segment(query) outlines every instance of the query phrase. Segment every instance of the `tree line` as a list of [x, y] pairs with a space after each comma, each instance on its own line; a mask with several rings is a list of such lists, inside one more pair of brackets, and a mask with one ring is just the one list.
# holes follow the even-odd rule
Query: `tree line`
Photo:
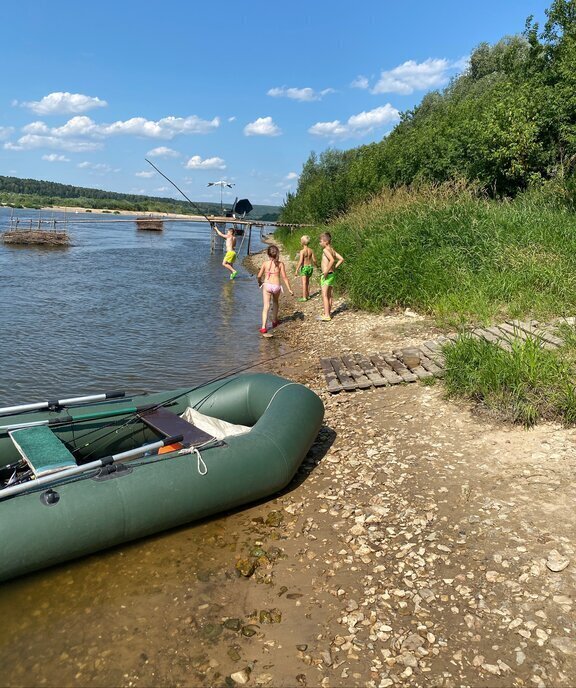
[[[8, 176], [0, 176], [0, 203], [14, 207], [39, 208], [49, 206], [76, 206], [88, 209], [126, 210], [136, 212], [153, 212], [198, 215], [198, 210], [207, 215], [219, 215], [221, 211], [220, 203], [195, 202], [196, 208], [188, 202], [166, 197], [157, 197], [133, 194], [126, 194], [32, 179], [24, 179]], [[272, 221], [278, 218], [280, 210], [277, 206], [255, 205], [250, 215], [251, 219]], [[224, 204], [224, 211], [231, 210], [232, 205]]]
[[402, 113], [400, 122], [383, 141], [344, 151], [329, 149], [319, 155], [312, 153], [304, 164], [296, 192], [287, 194], [280, 218], [287, 222], [327, 222], [386, 188], [461, 180], [496, 198], [512, 197], [530, 187], [546, 184], [551, 180], [561, 184], [567, 196], [573, 200], [576, 189], [574, 170], [576, 159], [576, 0], [555, 0], [546, 12], [547, 20], [542, 28], [529, 16], [522, 34], [504, 38], [494, 45], [482, 43], [472, 53], [467, 69], [443, 90], [428, 93], [414, 109]]

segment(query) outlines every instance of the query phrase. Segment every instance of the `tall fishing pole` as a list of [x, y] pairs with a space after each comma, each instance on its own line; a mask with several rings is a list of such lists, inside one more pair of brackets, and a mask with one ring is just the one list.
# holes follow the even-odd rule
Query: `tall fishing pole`
[[[278, 355], [243, 366], [230, 369], [204, 382], [198, 384], [160, 402], [155, 405], [149, 406], [146, 410], [151, 411], [161, 407], [167, 407], [183, 396], [207, 386], [219, 382], [224, 381], [232, 375], [236, 375], [264, 364], [278, 360], [278, 359], [301, 351], [300, 347], [292, 350], [284, 352]], [[78, 442], [83, 441], [93, 433], [98, 432], [107, 427], [112, 429], [108, 432], [98, 439], [104, 439], [109, 435], [113, 434], [118, 431], [119, 426], [114, 423], [109, 424], [90, 429], [83, 434], [77, 437]], [[128, 416], [121, 425], [120, 429], [138, 421], [139, 417], [139, 412], [131, 409], [126, 409]], [[62, 419], [62, 425], [69, 425], [70, 419]], [[195, 406], [206, 400], [207, 396], [198, 400]], [[90, 457], [96, 449], [86, 454], [84, 458]], [[58, 426], [59, 422], [53, 422], [51, 426]], [[84, 449], [90, 444], [89, 442], [81, 447]]]
[[182, 195], [197, 211], [201, 215], [211, 224], [211, 222], [205, 213], [203, 213], [199, 207], [169, 178], [155, 166], [152, 162], [145, 158], [145, 161], [149, 164], [163, 177], [179, 191]]

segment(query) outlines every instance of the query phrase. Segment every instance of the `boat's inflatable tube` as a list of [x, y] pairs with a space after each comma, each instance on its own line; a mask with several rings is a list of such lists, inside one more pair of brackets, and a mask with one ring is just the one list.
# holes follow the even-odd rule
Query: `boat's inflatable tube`
[[103, 478], [95, 472], [52, 485], [58, 499], [46, 498], [46, 488], [0, 500], [0, 581], [193, 521], [270, 495], [282, 489], [289, 483], [312, 444], [322, 424], [324, 408], [321, 400], [305, 386], [268, 374], [240, 375], [216, 382], [188, 394], [178, 402], [182, 407], [193, 406], [201, 413], [251, 427], [250, 432], [227, 438], [225, 444], [182, 455], [169, 454], [127, 462], [119, 471]]

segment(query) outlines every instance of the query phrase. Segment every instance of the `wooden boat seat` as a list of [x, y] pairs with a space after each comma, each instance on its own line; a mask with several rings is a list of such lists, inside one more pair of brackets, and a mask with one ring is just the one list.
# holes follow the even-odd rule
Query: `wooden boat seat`
[[64, 469], [77, 465], [74, 457], [57, 436], [46, 426], [36, 426], [34, 427], [17, 429], [9, 432], [11, 438], [18, 451], [28, 464], [36, 477], [58, 472]]
[[183, 436], [183, 444], [186, 446], [197, 446], [205, 443], [215, 438], [214, 437], [165, 408], [160, 406], [149, 411], [145, 411], [141, 413], [142, 420], [151, 428], [162, 434], [165, 437], [179, 435]]

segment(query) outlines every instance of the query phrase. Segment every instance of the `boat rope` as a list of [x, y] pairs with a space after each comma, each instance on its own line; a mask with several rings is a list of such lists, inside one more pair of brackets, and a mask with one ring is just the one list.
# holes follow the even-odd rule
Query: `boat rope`
[[272, 403], [277, 394], [282, 390], [287, 387], [292, 385], [301, 386], [299, 383], [289, 382], [284, 385], [276, 390], [276, 391], [271, 398], [264, 412], [266, 412]]
[[203, 476], [207, 474], [208, 469], [204, 461], [200, 451], [197, 447], [191, 447], [180, 450], [178, 453], [179, 456], [184, 455], [195, 454], [197, 458], [197, 468], [199, 475]]

